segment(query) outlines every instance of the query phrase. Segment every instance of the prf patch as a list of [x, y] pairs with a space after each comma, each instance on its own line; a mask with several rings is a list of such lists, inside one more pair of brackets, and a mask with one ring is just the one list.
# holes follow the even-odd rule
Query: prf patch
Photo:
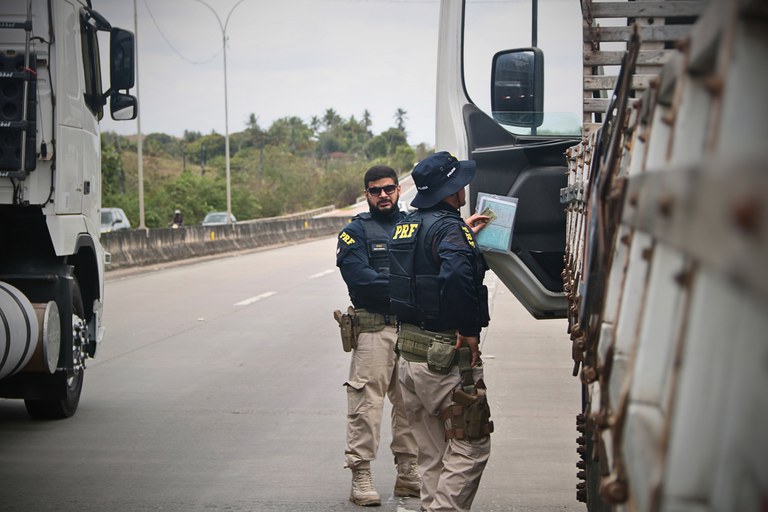
[[462, 229], [469, 245], [474, 248], [475, 244], [472, 233], [471, 232], [466, 226], [462, 226]]
[[355, 243], [356, 241], [355, 239], [348, 234], [346, 232], [342, 231], [339, 236], [340, 240], [347, 244], [347, 245], [351, 245]]
[[412, 238], [417, 231], [418, 226], [419, 228], [419, 223], [407, 223], [405, 224], [397, 224], [393, 239], [394, 240]]

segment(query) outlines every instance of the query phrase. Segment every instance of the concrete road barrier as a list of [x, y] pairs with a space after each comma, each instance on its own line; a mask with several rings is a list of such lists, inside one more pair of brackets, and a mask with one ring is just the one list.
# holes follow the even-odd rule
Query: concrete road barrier
[[293, 216], [285, 218], [262, 219], [229, 225], [203, 227], [199, 226], [110, 232], [101, 234], [101, 242], [105, 249], [111, 256], [111, 263], [106, 266], [106, 271], [163, 263], [216, 254], [282, 244], [337, 234], [349, 221], [350, 217], [332, 217], [314, 218], [303, 216]]

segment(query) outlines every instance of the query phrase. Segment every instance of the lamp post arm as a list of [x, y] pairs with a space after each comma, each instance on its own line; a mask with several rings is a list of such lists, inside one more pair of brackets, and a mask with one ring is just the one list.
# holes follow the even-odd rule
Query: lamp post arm
[[218, 23], [223, 34], [225, 31], [225, 26], [222, 24], [221, 19], [217, 13], [209, 4], [202, 0], [193, 0], [203, 5], [212, 12], [214, 16], [215, 16]]
[[227, 32], [226, 31], [227, 26], [231, 16], [236, 8], [242, 3], [246, 0], [239, 0], [230, 10], [228, 14], [223, 27], [223, 31]]

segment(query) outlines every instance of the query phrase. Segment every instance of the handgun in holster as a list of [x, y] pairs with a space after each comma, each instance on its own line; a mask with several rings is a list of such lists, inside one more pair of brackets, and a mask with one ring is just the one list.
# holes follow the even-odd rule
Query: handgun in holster
[[346, 353], [357, 348], [357, 341], [360, 331], [359, 320], [353, 307], [349, 306], [346, 313], [343, 313], [339, 310], [335, 310], [332, 315], [339, 325], [343, 349]]
[[491, 414], [486, 394], [486, 386], [483, 380], [474, 381], [470, 364], [471, 356], [467, 347], [460, 347], [459, 352], [459, 365], [462, 383], [452, 394], [453, 403], [441, 413], [442, 420], [449, 421], [450, 427], [446, 429], [446, 440], [453, 439], [480, 439], [489, 435], [494, 431], [493, 423], [490, 419]]

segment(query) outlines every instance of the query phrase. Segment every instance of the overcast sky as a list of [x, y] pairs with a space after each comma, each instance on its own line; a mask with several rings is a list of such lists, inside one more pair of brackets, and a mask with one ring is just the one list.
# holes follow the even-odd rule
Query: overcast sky
[[[409, 143], [435, 144], [435, 85], [439, 7], [439, 0], [242, 0], [205, 0], [224, 23], [232, 11], [227, 27], [227, 69], [230, 133], [242, 131], [250, 113], [254, 113], [263, 129], [282, 116], [298, 116], [308, 124], [312, 116], [321, 117], [329, 107], [343, 117], [361, 118], [366, 108], [371, 114], [375, 134], [395, 125], [395, 110], [404, 108]], [[225, 133], [222, 33], [219, 23], [209, 8], [195, 0], [136, 0], [138, 16], [139, 88], [142, 133], [161, 132], [181, 136], [184, 130]], [[581, 19], [578, 0], [539, 0], [539, 45], [545, 52], [548, 110], [579, 112], [581, 99]], [[494, 15], [511, 47], [530, 46], [530, 0], [472, 0], [467, 19], [480, 18], [490, 9], [502, 9], [504, 16]], [[134, 30], [134, 0], [93, 0], [93, 6], [115, 26]], [[489, 95], [488, 79], [492, 52], [468, 62], [479, 81], [475, 86], [468, 82], [470, 93], [482, 108]], [[124, 134], [137, 133], [137, 122], [114, 122], [106, 116], [102, 127]], [[489, 53], [505, 45], [488, 37]], [[481, 42], [491, 27], [480, 26]], [[570, 86], [564, 91], [549, 91], [549, 87]]]
[[[405, 110], [409, 142], [434, 144], [435, 80], [439, 2], [414, 0], [244, 0], [233, 12], [226, 29], [228, 38], [227, 69], [230, 133], [243, 130], [250, 113], [255, 113], [263, 129], [282, 116], [298, 116], [308, 123], [312, 116], [321, 117], [329, 107], [345, 118], [353, 115], [360, 120], [365, 109], [371, 112], [375, 134], [395, 125], [394, 114], [399, 107]], [[139, 81], [142, 133], [162, 132], [180, 136], [184, 130], [225, 133], [222, 31], [212, 11], [194, 0], [136, 0], [138, 15]], [[93, 6], [115, 26], [134, 30], [133, 0], [93, 0]], [[206, 0], [224, 23], [236, 0]], [[105, 118], [103, 128], [125, 134], [136, 133], [136, 122], [114, 122]]]

